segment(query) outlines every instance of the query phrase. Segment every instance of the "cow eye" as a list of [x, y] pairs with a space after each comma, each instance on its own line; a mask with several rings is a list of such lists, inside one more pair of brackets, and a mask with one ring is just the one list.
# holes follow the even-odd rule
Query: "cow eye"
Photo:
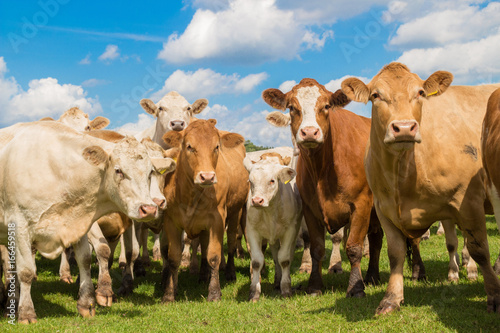
[[218, 152], [219, 150], [219, 145], [218, 145], [214, 148], [214, 152]]
[[376, 99], [381, 97], [380, 96], [379, 94], [375, 92], [376, 93], [374, 93], [371, 95], [372, 99]]
[[122, 180], [124, 177], [124, 175], [122, 171], [119, 167], [115, 167], [115, 174], [117, 174]]
[[273, 185], [275, 182], [274, 178], [273, 180], [272, 178], [269, 183], [271, 185]]
[[327, 103], [324, 107], [325, 110], [327, 110], [331, 108], [332, 107], [328, 104]]
[[187, 150], [191, 152], [195, 152], [196, 150], [189, 144], [188, 143], [186, 147], [187, 149]]
[[164, 111], [164, 108], [160, 106], [159, 109], [160, 111]]
[[85, 131], [90, 131], [91, 129], [92, 128], [88, 125], [87, 127], [86, 125]]
[[425, 97], [425, 92], [422, 88], [420, 91], [419, 89], [419, 96], [424, 97]]
[[188, 112], [190, 109], [191, 111], [191, 107], [187, 107]]
[[296, 109], [292, 106], [287, 107], [289, 108], [290, 112], [294, 112], [295, 110]]

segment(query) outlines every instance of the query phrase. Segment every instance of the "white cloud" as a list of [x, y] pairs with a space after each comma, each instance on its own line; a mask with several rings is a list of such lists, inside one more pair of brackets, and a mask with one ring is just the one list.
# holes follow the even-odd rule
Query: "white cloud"
[[160, 99], [167, 93], [173, 90], [178, 92], [191, 102], [199, 98], [204, 98], [213, 95], [230, 93], [229, 94], [247, 93], [253, 89], [269, 76], [265, 73], [251, 74], [241, 78], [238, 74], [226, 75], [215, 72], [210, 69], [200, 69], [194, 72], [185, 72], [181, 70], [177, 70], [167, 78], [162, 89], [150, 96], [155, 101]]
[[142, 113], [138, 114], [138, 121], [134, 123], [127, 123], [120, 127], [115, 129], [114, 130], [125, 135], [134, 135], [147, 129], [151, 127], [155, 124], [156, 119], [150, 115], [145, 113]]
[[228, 6], [217, 2], [218, 11], [212, 6], [203, 6], [210, 9], [198, 9], [184, 32], [180, 35], [176, 33], [170, 35], [158, 57], [170, 63], [190, 63], [204, 59], [216, 59], [220, 61], [244, 63], [256, 63], [281, 59], [291, 59], [297, 56], [301, 48], [321, 49], [327, 39], [332, 37], [332, 33], [328, 32], [319, 37], [308, 30], [304, 25], [297, 21], [294, 11], [278, 9], [274, 0], [257, 0], [253, 1], [241, 0], [230, 0]]
[[292, 146], [290, 127], [285, 127], [279, 128], [269, 124], [265, 118], [270, 112], [268, 111], [253, 112], [250, 116], [244, 118], [233, 126], [232, 131], [241, 134], [246, 139], [251, 140], [254, 144], [262, 146], [278, 147], [279, 146]]
[[112, 61], [119, 57], [120, 55], [119, 51], [118, 50], [118, 46], [116, 45], [110, 44], [106, 46], [105, 52], [98, 57], [99, 60], [104, 61]]
[[96, 87], [94, 86], [109, 84], [110, 82], [111, 81], [101, 79], [97, 79], [94, 78], [90, 79], [89, 79], [82, 82], [81, 85], [83, 87]]
[[21, 121], [33, 121], [48, 116], [57, 118], [65, 111], [71, 107], [77, 106], [87, 113], [91, 114], [95, 114], [102, 111], [101, 105], [96, 99], [90, 98], [81, 86], [69, 84], [59, 84], [56, 78], [47, 78], [31, 80], [29, 83], [29, 88], [26, 92], [22, 88], [16, 81], [14, 77], [6, 77], [7, 67], [3, 57], [0, 57], [0, 108], [2, 111], [0, 114], [0, 123], [5, 124], [9, 124]]
[[277, 88], [284, 93], [290, 92], [292, 88], [296, 85], [297, 85], [297, 82], [293, 80], [289, 80], [284, 82]]
[[91, 64], [91, 60], [90, 59], [91, 53], [88, 53], [86, 56], [86, 57], [81, 60], [80, 60], [79, 64], [86, 65], [87, 65]]

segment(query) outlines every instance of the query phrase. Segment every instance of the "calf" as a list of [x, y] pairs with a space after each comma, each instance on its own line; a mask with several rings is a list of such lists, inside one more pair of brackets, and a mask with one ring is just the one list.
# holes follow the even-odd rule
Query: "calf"
[[0, 243], [7, 244], [7, 231], [15, 231], [16, 271], [20, 286], [18, 320], [25, 323], [36, 322], [36, 317], [30, 293], [32, 281], [36, 278], [36, 268], [32, 252], [33, 248], [51, 260], [60, 255], [63, 249], [73, 244], [81, 273], [79, 299], [76, 306], [82, 316], [91, 316], [95, 314], [95, 292], [90, 278], [88, 242], [86, 234], [95, 220], [111, 212], [120, 212], [140, 221], [148, 221], [158, 217], [158, 208], [149, 195], [148, 180], [154, 166], [143, 146], [133, 138], [126, 138], [115, 144], [85, 135], [57, 122], [35, 122], [24, 126], [20, 131], [0, 152], [0, 186], [3, 190], [0, 195]]
[[291, 288], [290, 267], [293, 260], [296, 239], [300, 228], [302, 217], [302, 206], [300, 196], [293, 180], [296, 174], [295, 170], [280, 163], [282, 159], [281, 155], [275, 153], [270, 157], [245, 166], [249, 172], [250, 191], [247, 202], [246, 236], [251, 248], [251, 257], [252, 275], [249, 299], [254, 302], [258, 301], [261, 292], [260, 277], [261, 270], [264, 264], [264, 257], [261, 246], [263, 240], [267, 240], [270, 245], [275, 265], [275, 287], [280, 288], [283, 297], [291, 296], [292, 292]]
[[373, 200], [366, 178], [363, 166], [363, 158], [369, 134], [370, 120], [341, 108], [349, 102], [346, 96], [340, 91], [333, 93], [312, 79], [304, 79], [285, 94], [277, 89], [268, 89], [263, 92], [263, 99], [272, 107], [282, 110], [290, 109], [290, 117], [279, 112], [272, 112], [266, 119], [277, 126], [291, 126], [292, 135], [300, 150], [297, 166], [296, 182], [303, 202], [303, 211], [311, 242], [312, 269], [307, 292], [314, 294], [320, 293], [323, 286], [322, 277], [322, 261], [325, 254], [325, 229], [332, 234], [350, 223], [350, 233], [345, 247], [351, 266], [347, 296], [361, 297], [365, 295], [360, 265], [364, 240], [370, 226], [374, 232], [370, 233], [370, 263], [366, 278], [367, 282], [379, 282], [378, 262], [382, 238], [382, 234], [375, 214], [372, 210]]
[[387, 237], [391, 273], [386, 293], [376, 311], [377, 314], [385, 314], [400, 308], [403, 298], [403, 268], [405, 256], [405, 239], [421, 237], [436, 220], [453, 220], [463, 232], [469, 252], [480, 267], [484, 276], [488, 311], [500, 311], [500, 283], [491, 266], [487, 240], [484, 205], [486, 197], [486, 174], [482, 165], [480, 132], [488, 98], [499, 85], [469, 86], [450, 86], [453, 76], [449, 72], [437, 71], [424, 81], [401, 63], [392, 63], [384, 67], [367, 85], [357, 78], [348, 78], [342, 82], [342, 90], [351, 99], [362, 103], [372, 102], [372, 119], [369, 143], [365, 159], [365, 167], [367, 178], [375, 198], [375, 207]]
[[165, 287], [163, 302], [174, 302], [177, 285], [177, 278], [182, 252], [181, 234], [183, 229], [189, 238], [200, 237], [202, 252], [201, 279], [210, 279], [208, 301], [220, 300], [219, 265], [221, 261], [221, 255], [224, 231], [227, 226], [228, 256], [226, 268], [226, 279], [235, 280], [234, 259], [237, 227], [248, 193], [248, 173], [243, 164], [245, 153], [242, 135], [220, 131], [215, 128], [216, 120], [195, 120], [182, 132], [170, 131], [163, 137], [169, 146], [180, 148], [176, 170], [167, 176], [164, 193], [169, 207], [164, 214], [163, 231], [166, 236], [162, 249], [163, 261], [163, 279]]

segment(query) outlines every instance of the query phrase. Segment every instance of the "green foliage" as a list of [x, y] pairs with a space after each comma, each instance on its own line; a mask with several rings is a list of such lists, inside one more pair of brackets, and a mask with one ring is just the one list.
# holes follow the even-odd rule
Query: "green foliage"
[[272, 147], [257, 146], [250, 141], [251, 140], [246, 140], [244, 144], [246, 151], [246, 152], [250, 152], [262, 150], [271, 148]]
[[[298, 272], [303, 249], [297, 249], [292, 266], [292, 283], [295, 293], [291, 298], [282, 299], [278, 290], [273, 289], [274, 267], [269, 249], [266, 253], [266, 267], [262, 277], [262, 299], [256, 304], [247, 302], [250, 280], [249, 272], [250, 260], [247, 254], [245, 259], [235, 259], [237, 282], [227, 282], [221, 272], [222, 301], [210, 304], [206, 300], [208, 289], [207, 283], [199, 283], [197, 275], [190, 274], [188, 269], [180, 270], [178, 282], [178, 293], [175, 304], [161, 304], [161, 262], [153, 262], [146, 276], [137, 278], [133, 295], [118, 298], [111, 308], [98, 307], [96, 317], [86, 319], [79, 317], [76, 307], [78, 288], [76, 284], [68, 285], [58, 280], [59, 260], [50, 261], [37, 256], [38, 280], [33, 283], [31, 292], [39, 322], [28, 326], [8, 324], [5, 318], [0, 319], [0, 331], [83, 332], [146, 332], [150, 331], [177, 332], [357, 332], [499, 332], [499, 315], [486, 312], [486, 296], [481, 273], [477, 281], [467, 281], [466, 270], [462, 266], [458, 285], [447, 281], [448, 264], [449, 260], [444, 237], [435, 235], [437, 227], [431, 227], [431, 239], [421, 243], [422, 257], [426, 266], [428, 282], [412, 282], [410, 269], [405, 268], [405, 303], [399, 312], [379, 317], [373, 315], [385, 292], [389, 275], [389, 266], [386, 243], [382, 249], [380, 266], [382, 286], [367, 286], [365, 298], [345, 298], [351, 266], [342, 250], [344, 274], [328, 274], [328, 259], [323, 262], [324, 295], [313, 297], [305, 294], [309, 274]], [[489, 216], [487, 224], [492, 265], [500, 250], [500, 236], [493, 218]], [[115, 253], [115, 262], [110, 272], [113, 280], [113, 290], [117, 292], [121, 279], [121, 272], [117, 264], [119, 249]], [[364, 275], [369, 260], [363, 258], [361, 268]], [[92, 271], [95, 285], [98, 271], [94, 264]], [[331, 243], [327, 237], [327, 257], [331, 250]], [[72, 272], [75, 282], [79, 270], [75, 267]], [[460, 251], [464, 241], [459, 235]]]

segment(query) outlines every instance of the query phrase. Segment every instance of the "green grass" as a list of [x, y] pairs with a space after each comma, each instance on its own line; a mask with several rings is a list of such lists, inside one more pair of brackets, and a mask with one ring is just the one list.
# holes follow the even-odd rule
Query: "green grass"
[[[39, 322], [28, 326], [17, 324], [13, 326], [4, 319], [0, 320], [0, 331], [95, 332], [141, 332], [145, 331], [192, 332], [251, 332], [260, 331], [293, 332], [436, 332], [500, 332], [500, 315], [486, 312], [486, 297], [481, 273], [477, 282], [469, 282], [466, 278], [466, 270], [461, 268], [459, 284], [452, 284], [447, 281], [448, 260], [444, 236], [435, 236], [436, 227], [432, 227], [430, 240], [422, 243], [421, 247], [428, 278], [427, 282], [411, 282], [409, 269], [405, 268], [405, 302], [400, 311], [381, 317], [374, 317], [374, 312], [385, 292], [389, 275], [389, 266], [385, 242], [382, 251], [380, 267], [383, 285], [375, 287], [366, 287], [366, 297], [361, 299], [345, 299], [350, 268], [344, 252], [342, 252], [344, 274], [330, 276], [327, 272], [327, 260], [322, 267], [325, 287], [323, 295], [314, 298], [305, 294], [309, 274], [298, 274], [302, 250], [297, 250], [292, 267], [292, 286], [297, 292], [290, 299], [282, 299], [278, 291], [273, 289], [274, 269], [269, 249], [266, 254], [267, 273], [263, 274], [261, 300], [255, 304], [247, 302], [250, 281], [249, 272], [250, 259], [236, 259], [237, 282], [226, 282], [221, 273], [222, 301], [215, 303], [206, 302], [207, 284], [199, 283], [197, 277], [185, 270], [180, 272], [177, 301], [173, 304], [161, 304], [162, 291], [160, 285], [161, 263], [154, 262], [146, 277], [136, 278], [134, 295], [119, 299], [111, 308], [98, 307], [95, 318], [82, 319], [75, 308], [79, 286], [63, 284], [58, 277], [58, 262], [37, 258], [38, 280], [33, 283], [32, 295]], [[492, 265], [500, 250], [500, 236], [493, 218], [489, 216], [487, 224]], [[111, 271], [114, 291], [118, 290], [121, 274], [116, 261]], [[363, 275], [366, 271], [367, 261], [366, 257], [362, 261]], [[92, 276], [96, 277], [98, 272], [96, 266], [92, 270]], [[331, 251], [331, 242], [327, 240], [327, 248]], [[73, 271], [75, 281], [77, 273], [76, 267]], [[462, 245], [462, 239], [460, 235], [460, 249]]]

